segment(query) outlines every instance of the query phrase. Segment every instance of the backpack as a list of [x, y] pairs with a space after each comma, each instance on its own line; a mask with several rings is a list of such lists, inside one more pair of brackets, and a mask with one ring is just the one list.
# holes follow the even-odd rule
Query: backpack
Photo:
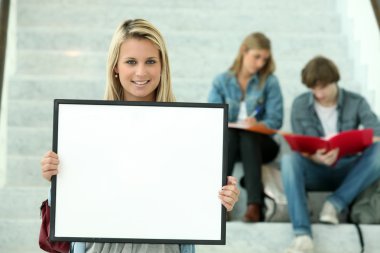
[[368, 224], [380, 224], [380, 180], [378, 180], [361, 193], [358, 196], [354, 202], [351, 208], [350, 214], [350, 218], [353, 223]]
[[290, 221], [289, 217], [286, 197], [284, 192], [280, 170], [279, 170], [274, 162], [270, 164], [262, 166], [262, 181], [264, 189], [264, 198], [265, 208], [264, 213], [265, 215], [264, 220], [268, 222], [288, 222]]

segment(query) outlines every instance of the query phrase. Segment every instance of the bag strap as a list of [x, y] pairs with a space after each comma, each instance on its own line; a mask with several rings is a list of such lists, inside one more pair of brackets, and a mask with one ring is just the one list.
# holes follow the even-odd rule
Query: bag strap
[[364, 243], [362, 231], [359, 224], [357, 223], [353, 223], [355, 227], [357, 230], [359, 238], [359, 242], [360, 242], [361, 249], [360, 253], [364, 253], [365, 251], [365, 243]]
[[272, 200], [273, 206], [273, 210], [266, 220], [269, 221], [271, 221], [275, 215], [277, 210], [277, 204], [274, 198], [273, 198], [264, 192], [263, 193], [264, 197], [270, 200], [271, 202]]

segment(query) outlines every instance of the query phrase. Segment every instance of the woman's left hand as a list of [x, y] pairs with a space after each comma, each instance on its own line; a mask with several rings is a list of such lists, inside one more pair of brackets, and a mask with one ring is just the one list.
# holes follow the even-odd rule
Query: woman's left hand
[[227, 210], [227, 211], [231, 211], [238, 200], [239, 195], [240, 191], [237, 187], [237, 180], [235, 177], [229, 176], [227, 178], [227, 185], [223, 186], [221, 190], [219, 192], [219, 197], [223, 205]]

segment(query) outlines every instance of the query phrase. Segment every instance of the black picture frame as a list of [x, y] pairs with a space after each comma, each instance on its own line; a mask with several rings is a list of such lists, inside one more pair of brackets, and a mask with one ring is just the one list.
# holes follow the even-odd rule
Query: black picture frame
[[[89, 106], [98, 105], [105, 106], [108, 108], [115, 108], [119, 106], [146, 108], [148, 110], [153, 107], [156, 108], [177, 108], [202, 109], [222, 110], [222, 127], [222, 142], [222, 162], [220, 186], [225, 185], [227, 180], [226, 168], [227, 164], [227, 133], [228, 104], [194, 103], [172, 102], [169, 103], [163, 102], [140, 102], [118, 101], [93, 100], [61, 99], [56, 99], [54, 102], [53, 139], [52, 150], [60, 154], [58, 149], [59, 139], [59, 125], [60, 107], [66, 105], [82, 106], [83, 105]], [[220, 203], [220, 237], [216, 239], [198, 238], [188, 238], [184, 239], [179, 237], [177, 238], [148, 238], [131, 237], [127, 238], [115, 237], [107, 237], [97, 236], [93, 237], [71, 236], [64, 236], [56, 235], [57, 221], [57, 176], [53, 176], [51, 187], [51, 227], [50, 240], [55, 241], [86, 242], [117, 243], [135, 243], [190, 244], [224, 245], [226, 241], [226, 210]], [[112, 207], [112, 203], [106, 203], [107, 208]], [[202, 206], [198, 206], [195, 208], [202, 208]], [[63, 221], [66, 223], [70, 223], [70, 221]], [[70, 207], [74, 209], [77, 207]]]

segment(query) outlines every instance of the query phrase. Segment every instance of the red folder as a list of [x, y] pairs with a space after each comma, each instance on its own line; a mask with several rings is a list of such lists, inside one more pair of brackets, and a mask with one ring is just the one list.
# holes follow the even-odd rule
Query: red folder
[[284, 134], [284, 138], [289, 144], [292, 150], [303, 153], [313, 154], [319, 149], [326, 149], [326, 152], [336, 148], [339, 148], [338, 158], [348, 155], [353, 155], [363, 151], [366, 147], [370, 146], [373, 142], [373, 129], [363, 129], [361, 130], [354, 130], [344, 131], [327, 139], [325, 139], [318, 137], [302, 135], [290, 134]]
[[264, 134], [269, 135], [275, 134], [277, 131], [277, 130], [266, 127], [266, 125], [261, 123], [256, 124], [251, 126], [249, 126], [243, 122], [238, 122], [236, 123], [228, 123], [228, 127], [231, 128], [240, 129]]

